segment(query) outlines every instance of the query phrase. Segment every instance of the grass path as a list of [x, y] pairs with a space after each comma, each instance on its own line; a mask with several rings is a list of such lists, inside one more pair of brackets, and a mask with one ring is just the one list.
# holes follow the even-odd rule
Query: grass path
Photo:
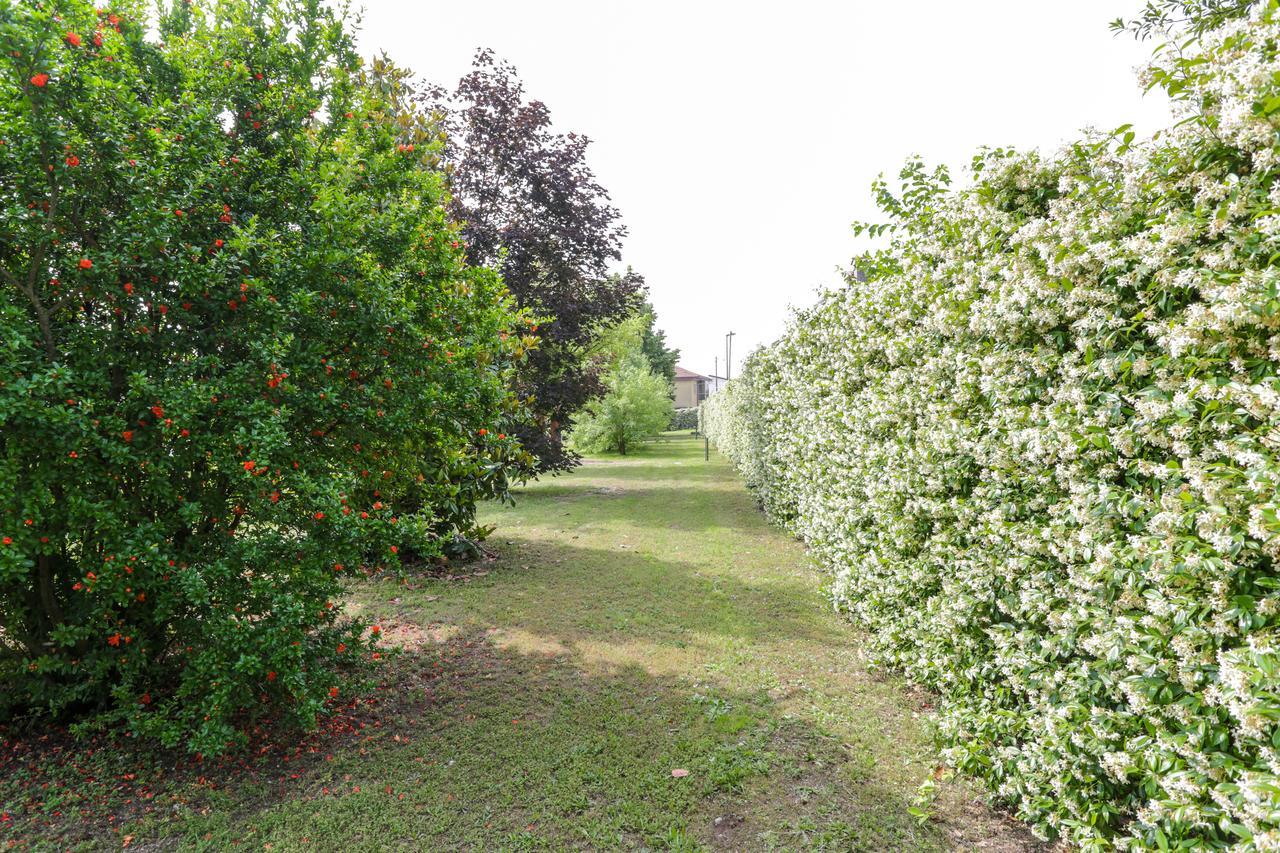
[[354, 590], [351, 608], [378, 618], [388, 638], [411, 651], [389, 663], [373, 709], [357, 705], [339, 731], [280, 763], [191, 797], [168, 794], [175, 804], [131, 819], [124, 827], [139, 848], [270, 849], [622, 849], [831, 850], [1028, 849], [1032, 840], [1022, 829], [985, 809], [963, 783], [943, 783], [930, 820], [922, 825], [907, 812], [916, 788], [935, 769], [925, 729], [925, 698], [866, 670], [855, 632], [827, 608], [800, 546], [766, 522], [724, 461], [703, 462], [701, 443], [687, 437], [663, 440], [632, 457], [591, 461], [577, 472], [522, 489], [516, 507], [488, 510], [497, 559], [459, 569], [452, 580], [366, 582]]

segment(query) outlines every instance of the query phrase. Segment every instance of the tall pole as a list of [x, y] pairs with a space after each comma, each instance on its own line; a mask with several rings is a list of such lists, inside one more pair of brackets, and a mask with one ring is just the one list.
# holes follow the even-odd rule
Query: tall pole
[[731, 331], [726, 334], [726, 373], [725, 378], [727, 383], [731, 378], [731, 368], [732, 360], [731, 356], [732, 348], [732, 338], [736, 333]]

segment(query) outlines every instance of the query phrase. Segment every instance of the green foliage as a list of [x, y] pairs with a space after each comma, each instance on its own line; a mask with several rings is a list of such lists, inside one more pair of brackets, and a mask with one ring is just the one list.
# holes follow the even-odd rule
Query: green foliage
[[872, 636], [875, 657], [939, 693], [939, 732], [949, 763], [988, 782], [993, 793], [1041, 832], [1093, 849], [1275, 849], [1280, 840], [1280, 386], [1280, 3], [1252, 3], [1247, 20], [1234, 14], [1190, 24], [1191, 36], [1162, 51], [1143, 79], [1171, 95], [1179, 122], [1149, 141], [1127, 130], [1084, 138], [1054, 157], [993, 149], [976, 157], [973, 184], [960, 190], [914, 161], [903, 171], [902, 192], [877, 187], [891, 242], [857, 261], [858, 275], [796, 318], [780, 341], [752, 355], [738, 378], [704, 404], [704, 428], [741, 471], [770, 515], [789, 526], [832, 573], [832, 599]]
[[476, 498], [505, 494], [505, 472], [518, 451], [499, 429], [514, 412], [506, 387], [513, 360], [534, 343], [493, 272], [466, 267], [460, 242], [444, 215], [444, 186], [431, 127], [402, 103], [402, 74], [383, 64], [363, 73], [343, 20], [316, 0], [174, 4], [163, 16], [160, 42], [147, 37], [147, 8], [136, 0], [98, 11], [86, 0], [0, 1], [0, 670], [2, 715], [71, 715], [207, 753], [225, 748], [248, 717], [276, 708], [308, 725], [343, 688], [338, 676], [373, 655], [369, 633], [335, 606], [343, 579], [367, 562], [393, 564], [404, 541], [429, 552], [449, 528], [467, 524]]
[[670, 430], [694, 430], [698, 429], [699, 421], [699, 410], [696, 406], [691, 408], [675, 409], [673, 412], [669, 427]]
[[1148, 0], [1135, 19], [1118, 18], [1111, 23], [1111, 28], [1117, 32], [1131, 32], [1138, 40], [1144, 40], [1158, 34], [1166, 34], [1186, 27], [1196, 36], [1218, 27], [1230, 20], [1247, 16], [1250, 10], [1259, 5], [1259, 0]]
[[669, 382], [674, 382], [676, 366], [679, 359], [679, 350], [667, 347], [663, 330], [656, 328], [656, 314], [651, 303], [646, 302], [640, 313], [643, 318], [643, 327], [641, 335], [641, 349], [654, 373], [665, 378]]
[[629, 269], [623, 274], [608, 274], [608, 268], [619, 259], [626, 230], [586, 160], [590, 139], [580, 134], [554, 132], [549, 107], [542, 101], [526, 99], [525, 88], [514, 67], [485, 49], [478, 50], [471, 70], [451, 93], [438, 86], [427, 86], [421, 97], [442, 123], [451, 192], [450, 211], [465, 236], [467, 257], [474, 263], [495, 266], [518, 304], [542, 319], [539, 345], [521, 364], [515, 384], [533, 416], [515, 427], [521, 443], [534, 460], [534, 473], [570, 470], [578, 459], [564, 447], [564, 438], [572, 432], [575, 416], [587, 402], [605, 393], [596, 365], [581, 354], [591, 350], [598, 334], [637, 310], [644, 290], [643, 278]]
[[656, 313], [651, 303], [646, 301], [640, 308], [622, 320], [600, 330], [596, 339], [587, 351], [587, 360], [593, 360], [598, 368], [606, 371], [617, 367], [627, 354], [638, 351], [645, 359], [654, 373], [666, 378], [668, 382], [674, 382], [675, 370], [680, 351], [666, 347], [664, 331], [656, 328]]
[[654, 373], [645, 357], [638, 349], [623, 354], [605, 377], [607, 391], [603, 399], [589, 403], [573, 433], [574, 446], [586, 452], [615, 452], [625, 455], [630, 448], [665, 429], [671, 420], [673, 410], [671, 385], [665, 378]]
[[637, 311], [622, 320], [599, 331], [591, 347], [580, 357], [584, 360], [592, 363], [596, 369], [604, 373], [614, 370], [629, 356], [638, 354], [644, 356], [641, 346], [647, 320], [644, 311]]

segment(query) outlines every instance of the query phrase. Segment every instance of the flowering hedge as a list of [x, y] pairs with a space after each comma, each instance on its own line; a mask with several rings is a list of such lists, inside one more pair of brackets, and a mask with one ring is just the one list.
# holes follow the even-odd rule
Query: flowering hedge
[[833, 575], [831, 597], [868, 633], [878, 659], [939, 693], [939, 731], [950, 763], [987, 781], [995, 795], [1042, 832], [1089, 846], [1280, 848], [1280, 526], [1280, 58], [1280, 12], [1272, 1], [1163, 53], [1144, 74], [1174, 97], [1180, 123], [1143, 143], [1126, 131], [1087, 137], [1053, 156], [992, 150], [975, 158], [973, 185], [953, 190], [942, 172], [908, 164], [900, 194], [878, 185], [890, 247], [861, 258], [858, 276], [796, 316], [780, 341], [751, 355], [740, 377], [705, 404], [704, 427], [774, 516], [802, 538]]
[[404, 104], [402, 75], [385, 65], [362, 72], [343, 21], [315, 2], [215, 2], [206, 12], [175, 2], [151, 39], [142, 1], [96, 10], [88, 0], [0, 1], [0, 683], [0, 715], [71, 714], [209, 753], [226, 747], [247, 715], [280, 706], [306, 724], [342, 689], [339, 671], [371, 657], [370, 631], [340, 616], [341, 581], [365, 563], [394, 563], [405, 543], [429, 552], [451, 528], [467, 524], [476, 498], [505, 493], [508, 466], [520, 455], [500, 426], [510, 417], [509, 368], [532, 341], [495, 273], [466, 266], [457, 235], [447, 219], [432, 127]]

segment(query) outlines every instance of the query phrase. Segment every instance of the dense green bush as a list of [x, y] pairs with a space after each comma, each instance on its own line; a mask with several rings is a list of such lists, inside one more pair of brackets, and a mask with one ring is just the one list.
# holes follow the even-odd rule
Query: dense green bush
[[698, 427], [698, 408], [692, 406], [691, 408], [677, 409], [674, 410], [669, 424], [668, 429], [673, 430], [696, 430]]
[[1280, 394], [1280, 13], [1268, 2], [1161, 52], [1145, 77], [1174, 96], [1179, 124], [1144, 143], [1125, 130], [1086, 138], [1053, 156], [989, 150], [976, 159], [972, 186], [952, 190], [943, 174], [909, 164], [900, 195], [878, 187], [890, 246], [859, 260], [861, 275], [796, 317], [781, 341], [752, 355], [740, 377], [706, 403], [706, 428], [775, 517], [786, 523], [833, 573], [832, 597], [870, 635], [877, 658], [939, 692], [939, 731], [950, 763], [981, 778], [1037, 830], [1088, 846], [1276, 849], [1280, 839]]
[[478, 497], [504, 493], [507, 460], [518, 453], [500, 427], [512, 410], [506, 389], [510, 364], [532, 341], [495, 274], [466, 266], [460, 241], [447, 221], [433, 130], [402, 103], [401, 76], [387, 67], [362, 72], [343, 21], [314, 0], [211, 3], [202, 11], [180, 0], [163, 16], [155, 39], [139, 0], [96, 11], [88, 0], [0, 1], [0, 680], [0, 715], [72, 715], [208, 752], [234, 741], [244, 715], [280, 706], [306, 725], [341, 688], [337, 672], [371, 656], [369, 631], [340, 615], [341, 582], [368, 560], [395, 563], [402, 542], [429, 551]]

